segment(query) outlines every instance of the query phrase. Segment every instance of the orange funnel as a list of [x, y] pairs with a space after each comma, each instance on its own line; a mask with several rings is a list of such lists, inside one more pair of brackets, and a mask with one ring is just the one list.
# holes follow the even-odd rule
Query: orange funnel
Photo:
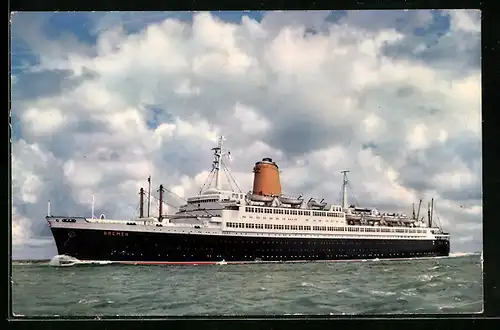
[[280, 177], [278, 167], [275, 162], [273, 162], [271, 158], [263, 158], [262, 161], [257, 162], [253, 170], [254, 174], [253, 190], [253, 194], [257, 195], [276, 196], [281, 195], [281, 190]]

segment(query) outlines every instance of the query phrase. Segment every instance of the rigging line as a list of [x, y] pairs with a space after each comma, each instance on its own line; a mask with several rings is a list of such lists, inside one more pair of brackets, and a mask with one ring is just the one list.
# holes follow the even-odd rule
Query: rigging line
[[[153, 195], [149, 194], [149, 196], [153, 198], [153, 201], [159, 201], [159, 198]], [[164, 204], [177, 209], [178, 207], [168, 204], [166, 201], [163, 201], [163, 205]], [[158, 206], [157, 204], [156, 206]]]
[[236, 186], [239, 192], [239, 193], [243, 193], [243, 192], [238, 184], [238, 183], [232, 175], [231, 172], [230, 173], [228, 169], [229, 174]]
[[[183, 202], [187, 202], [188, 201], [183, 198], [172, 192], [171, 190], [164, 188], [165, 191], [170, 193], [174, 195], [180, 199], [182, 199]], [[145, 192], [146, 197], [152, 197], [154, 199], [158, 200], [158, 198], [150, 193], [149, 193], [145, 191], [144, 194]], [[165, 200], [164, 203], [166, 203]]]
[[138, 202], [137, 207], [136, 207], [134, 212], [132, 214], [131, 218], [128, 220], [132, 220], [136, 218], [137, 218], [137, 213], [140, 206], [140, 202]]
[[233, 181], [238, 189], [241, 194], [242, 192], [242, 191], [239, 186], [238, 184], [232, 175], [227, 167], [224, 162], [222, 162], [223, 166], [226, 170], [228, 174], [228, 175]]
[[354, 190], [351, 185], [349, 181], [348, 180], [347, 184], [351, 190], [351, 193], [355, 202], [355, 203], [358, 207], [359, 205], [358, 201], [354, 192]]
[[214, 179], [216, 177], [215, 170], [213, 170], [213, 174], [211, 175], [211, 179], [208, 186], [211, 186]]
[[199, 194], [201, 194], [205, 186], [212, 175], [214, 171], [214, 170], [213, 166], [212, 169], [208, 175], [205, 181], [201, 187], [199, 191]]
[[205, 186], [205, 185], [209, 178], [213, 170], [207, 175], [207, 176], [203, 184], [200, 186], [199, 193], [200, 194], [202, 193], [203, 189]]
[[[434, 199], [433, 212], [433, 216], [432, 214], [433, 218], [436, 213], [435, 209], [436, 207], [436, 202]], [[437, 216], [436, 219], [438, 223], [439, 228], [442, 229], [439, 216]]]
[[234, 189], [231, 182], [228, 172], [227, 168], [224, 165], [222, 168], [224, 172], [226, 175], [227, 180], [230, 187], [230, 190], [233, 191], [234, 191]]
[[[159, 201], [159, 198], [151, 194], [149, 194], [149, 197], [152, 197], [154, 200]], [[179, 207], [175, 207], [171, 205], [169, 205], [164, 199], [163, 203], [165, 203], [167, 205], [174, 207], [174, 208], [178, 208]]]
[[[124, 202], [123, 206], [124, 204], [124, 207], [128, 208], [133, 209], [133, 205], [136, 205], [134, 204], [130, 204], [132, 203], [125, 204]], [[135, 214], [136, 211], [137, 213], [138, 207], [138, 206], [135, 209], [135, 210], [133, 214]], [[118, 205], [115, 209], [115, 214], [117, 209], [118, 209]], [[136, 204], [139, 205], [141, 203]], [[122, 210], [124, 209], [122, 208], [121, 208]]]
[[182, 197], [181, 197], [170, 190], [166, 188], [164, 188], [166, 192], [168, 192], [172, 194], [183, 201], [184, 202], [188, 201]]
[[[177, 209], [180, 207], [174, 206], [170, 204], [164, 200], [163, 199], [162, 203], [168, 206], [173, 208]], [[153, 198], [159, 202], [159, 198], [158, 198], [154, 196], [152, 196]]]
[[355, 205], [359, 206], [359, 205], [356, 194], [354, 190], [354, 189], [350, 183], [349, 181], [347, 184], [351, 191], [351, 194], [355, 202]]

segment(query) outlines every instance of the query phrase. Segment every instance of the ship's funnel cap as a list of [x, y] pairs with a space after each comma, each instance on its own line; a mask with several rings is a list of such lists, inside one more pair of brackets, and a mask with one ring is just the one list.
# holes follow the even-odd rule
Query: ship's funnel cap
[[256, 165], [263, 164], [268, 164], [272, 165], [276, 167], [278, 167], [278, 166], [274, 161], [273, 163], [273, 159], [269, 157], [265, 157], [263, 158], [262, 159], [262, 160], [255, 163]]

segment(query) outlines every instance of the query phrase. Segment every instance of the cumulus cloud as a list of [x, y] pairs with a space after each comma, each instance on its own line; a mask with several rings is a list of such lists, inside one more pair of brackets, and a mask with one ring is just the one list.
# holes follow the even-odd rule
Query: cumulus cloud
[[[225, 135], [234, 160], [226, 162], [242, 191], [251, 190], [253, 163], [263, 157], [272, 157], [280, 166], [285, 193], [319, 197], [338, 203], [342, 170], [348, 167], [354, 199], [361, 204], [410, 213], [412, 203], [424, 198], [436, 197], [440, 221], [452, 234], [452, 250], [459, 251], [481, 249], [481, 98], [479, 58], [480, 22], [476, 11], [410, 11], [372, 12], [349, 12], [332, 21], [328, 12], [265, 13], [260, 21], [248, 14], [229, 21], [210, 13], [197, 13], [185, 20], [181, 17], [136, 15], [126, 18], [137, 23], [132, 30], [119, 16], [95, 16], [89, 28], [95, 38], [84, 42], [67, 32], [54, 38], [44, 33], [42, 14], [17, 14], [13, 20], [13, 40], [26, 46], [38, 59], [27, 68], [13, 73], [12, 105], [14, 134], [13, 145], [13, 234], [15, 247], [35, 237], [51, 237], [43, 218], [48, 198], [52, 201], [53, 213], [89, 215], [91, 196], [96, 196], [96, 210], [110, 217], [130, 218], [138, 205], [137, 190], [146, 186], [148, 175], [181, 197], [196, 193], [207, 177], [211, 164], [211, 149], [218, 134]], [[181, 202], [178, 197], [170, 196], [173, 207]]]

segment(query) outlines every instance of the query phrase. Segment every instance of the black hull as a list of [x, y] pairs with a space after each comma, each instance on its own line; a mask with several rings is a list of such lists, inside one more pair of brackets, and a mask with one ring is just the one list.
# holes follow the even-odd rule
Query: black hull
[[293, 238], [223, 236], [188, 234], [150, 233], [146, 232], [113, 232], [98, 230], [59, 228], [52, 227], [52, 232], [56, 242], [58, 254], [71, 256], [83, 260], [96, 260], [154, 262], [217, 262], [223, 260], [227, 262], [236, 261], [294, 261], [337, 260], [428, 257], [449, 256], [449, 241], [445, 240], [356, 239]]

